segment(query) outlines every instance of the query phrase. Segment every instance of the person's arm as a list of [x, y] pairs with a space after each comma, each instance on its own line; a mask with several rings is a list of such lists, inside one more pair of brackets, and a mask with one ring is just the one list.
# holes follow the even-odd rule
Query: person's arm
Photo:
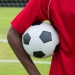
[[23, 45], [22, 47], [22, 42], [21, 38], [22, 40], [22, 35], [21, 35], [11, 26], [8, 32], [7, 37], [8, 42], [15, 54], [18, 58], [22, 64], [29, 74], [30, 75], [41, 75], [33, 62], [30, 57], [24, 50]]

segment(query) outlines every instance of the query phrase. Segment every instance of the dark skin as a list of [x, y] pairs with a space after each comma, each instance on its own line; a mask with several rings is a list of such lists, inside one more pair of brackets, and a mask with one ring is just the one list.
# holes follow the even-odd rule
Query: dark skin
[[11, 26], [8, 32], [7, 37], [8, 42], [10, 46], [14, 52], [15, 54], [22, 64], [27, 71], [29, 75], [41, 75], [35, 65], [30, 57], [25, 51], [22, 45], [22, 35], [20, 34]]

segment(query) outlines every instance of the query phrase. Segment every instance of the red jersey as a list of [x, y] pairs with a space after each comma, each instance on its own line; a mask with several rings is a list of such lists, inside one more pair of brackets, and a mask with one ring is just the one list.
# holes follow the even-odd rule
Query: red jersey
[[55, 54], [53, 55], [52, 62], [50, 69], [49, 75], [75, 75], [75, 0], [51, 0], [50, 5], [49, 4], [49, 0], [30, 0], [28, 4], [26, 6], [15, 18], [11, 23], [14, 29], [15, 29], [21, 34], [23, 34], [26, 29], [33, 23], [36, 21], [39, 21], [48, 20], [46, 19], [50, 20], [51, 24], [55, 26], [58, 32], [60, 41], [60, 46], [59, 51]]

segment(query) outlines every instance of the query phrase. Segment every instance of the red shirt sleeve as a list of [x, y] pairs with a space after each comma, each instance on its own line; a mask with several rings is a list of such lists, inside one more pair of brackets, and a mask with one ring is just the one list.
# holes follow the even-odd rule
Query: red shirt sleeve
[[14, 19], [11, 23], [12, 27], [21, 34], [23, 34], [26, 29], [34, 22], [38, 20], [37, 15], [38, 17], [38, 3], [36, 3], [36, 0], [30, 0], [29, 2], [24, 8]]

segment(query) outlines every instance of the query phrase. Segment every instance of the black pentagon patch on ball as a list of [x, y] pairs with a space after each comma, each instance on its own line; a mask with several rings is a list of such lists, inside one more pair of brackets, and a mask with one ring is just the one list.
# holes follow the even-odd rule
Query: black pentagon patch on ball
[[30, 33], [26, 33], [23, 37], [24, 44], [29, 45], [30, 40], [31, 38], [29, 34]]
[[33, 52], [33, 56], [39, 58], [41, 58], [45, 56], [45, 54], [41, 51], [35, 51], [37, 52]]
[[32, 25], [32, 26], [39, 25], [44, 22], [40, 21], [37, 21], [39, 22], [34, 22]]
[[58, 52], [60, 45], [61, 44], [57, 44], [53, 53], [54, 53]]
[[52, 41], [52, 36], [51, 32], [45, 31], [43, 31], [40, 36], [39, 38], [41, 39], [43, 43], [48, 43], [46, 42]]

